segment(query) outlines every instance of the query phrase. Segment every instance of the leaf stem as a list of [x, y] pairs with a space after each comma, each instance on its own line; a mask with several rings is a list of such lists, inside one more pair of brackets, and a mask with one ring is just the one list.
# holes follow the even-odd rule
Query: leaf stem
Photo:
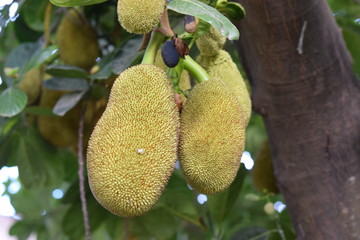
[[85, 100], [82, 105], [81, 113], [81, 117], [79, 122], [78, 139], [78, 166], [79, 164], [78, 173], [79, 181], [80, 195], [83, 217], [85, 232], [86, 240], [91, 240], [91, 233], [88, 214], [87, 208], [86, 195], [85, 189], [84, 168], [83, 146], [84, 124], [86, 108], [87, 108], [87, 103]]
[[209, 80], [210, 78], [209, 74], [195, 61], [188, 55], [186, 55], [183, 61], [184, 63], [184, 69], [194, 76], [197, 82], [200, 83], [204, 81]]
[[148, 45], [145, 51], [144, 56], [142, 62], [142, 64], [153, 64], [155, 59], [158, 48], [165, 38], [161, 33], [157, 31], [153, 31]]

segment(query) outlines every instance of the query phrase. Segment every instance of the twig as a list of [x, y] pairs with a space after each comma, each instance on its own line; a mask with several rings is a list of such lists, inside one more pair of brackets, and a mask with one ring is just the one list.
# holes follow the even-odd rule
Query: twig
[[51, 24], [51, 23], [52, 6], [53, 6], [49, 1], [45, 10], [44, 25], [44, 32], [45, 38], [44, 47], [46, 47], [50, 44]]
[[299, 52], [299, 55], [303, 54], [303, 44], [304, 36], [307, 25], [307, 21], [304, 21], [301, 31], [301, 33], [298, 44], [297, 48], [298, 54]]
[[81, 111], [81, 115], [79, 123], [78, 138], [78, 166], [79, 164], [78, 173], [79, 181], [80, 195], [83, 217], [85, 232], [86, 240], [91, 240], [91, 234], [88, 215], [86, 197], [85, 187], [84, 180], [84, 168], [83, 147], [83, 138], [84, 126], [85, 114], [87, 106], [87, 102], [83, 102]]

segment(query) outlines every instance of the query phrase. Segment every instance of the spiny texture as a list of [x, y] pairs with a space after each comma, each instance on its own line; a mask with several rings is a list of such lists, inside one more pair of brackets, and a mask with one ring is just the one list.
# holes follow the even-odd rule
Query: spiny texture
[[85, 69], [89, 69], [96, 63], [96, 59], [99, 55], [99, 48], [95, 31], [84, 16], [81, 13], [74, 9], [70, 9], [64, 17], [61, 22], [57, 31], [57, 44], [58, 42], [60, 56], [63, 62], [66, 64], [77, 66]]
[[165, 0], [118, 0], [117, 11], [118, 15], [118, 19], [122, 27], [127, 31], [131, 33], [140, 34], [144, 34], [149, 32], [159, 24], [161, 16], [163, 12], [165, 4]]
[[253, 183], [255, 187], [259, 192], [264, 192], [262, 191], [266, 189], [268, 192], [275, 193], [279, 193], [279, 190], [276, 184], [276, 180], [274, 174], [274, 169], [273, 169], [271, 153], [270, 148], [268, 141], [264, 141], [261, 146], [257, 154], [256, 154], [254, 167], [252, 170], [252, 175]]
[[156, 66], [143, 64], [132, 67], [121, 73], [112, 88], [108, 104], [105, 111], [95, 127], [90, 139], [87, 154], [87, 163], [90, 187], [96, 199], [107, 209], [113, 213], [125, 217], [132, 217], [140, 215], [150, 210], [160, 196], [175, 166], [178, 138], [179, 116], [172, 89], [164, 71]]
[[27, 104], [29, 105], [35, 102], [38, 98], [40, 94], [42, 79], [41, 74], [42, 76], [40, 69], [31, 69], [25, 76], [23, 80], [19, 83], [19, 88], [26, 92], [28, 98], [28, 102]]
[[210, 57], [202, 55], [199, 55], [197, 59], [198, 63], [207, 71], [211, 78], [222, 79], [229, 87], [232, 90], [239, 100], [243, 111], [245, 120], [246, 126], [250, 120], [252, 107], [251, 106], [251, 100], [244, 80], [236, 65], [233, 61], [229, 53], [223, 50], [220, 50], [217, 55]]
[[245, 128], [244, 121], [240, 106], [237, 99], [226, 85], [221, 80], [210, 80], [197, 84], [192, 90], [182, 111], [181, 120], [179, 158], [181, 166], [187, 181], [196, 191], [206, 194], [213, 194], [225, 190], [232, 182], [236, 175], [240, 165], [240, 160], [245, 144]]
[[226, 41], [226, 37], [221, 34], [217, 29], [211, 26], [208, 32], [203, 35], [197, 39], [196, 44], [202, 56], [212, 56], [217, 55], [217, 54], [223, 47]]

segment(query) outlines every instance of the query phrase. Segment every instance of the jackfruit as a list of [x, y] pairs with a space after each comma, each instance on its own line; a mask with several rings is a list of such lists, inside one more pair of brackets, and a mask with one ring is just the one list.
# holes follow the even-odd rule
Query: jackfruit
[[113, 85], [107, 106], [102, 116], [98, 122], [90, 138], [87, 153], [87, 164], [90, 187], [96, 199], [107, 209], [114, 214], [124, 217], [134, 217], [149, 211], [159, 198], [174, 168], [176, 157], [178, 139], [179, 115], [170, 82], [162, 69], [152, 65], [142, 64], [130, 68], [121, 73]]
[[[77, 105], [62, 117], [40, 116], [38, 118], [38, 126], [40, 133], [44, 138], [55, 146], [60, 147], [65, 147], [77, 145], [78, 133], [79, 122], [81, 114], [81, 106]], [[40, 100], [40, 106], [42, 107], [53, 108], [60, 97], [66, 93], [66, 91], [59, 91], [43, 88]]]
[[25, 76], [22, 80], [19, 85], [19, 88], [23, 90], [27, 95], [28, 100], [27, 104], [29, 105], [35, 102], [38, 98], [40, 94], [41, 87], [42, 81], [41, 70], [36, 68], [29, 70]]
[[118, 19], [122, 27], [127, 31], [131, 33], [138, 34], [143, 34], [147, 33], [151, 31], [159, 24], [165, 5], [165, 0], [118, 0], [117, 11], [118, 15]]
[[60, 57], [65, 64], [71, 65], [83, 68], [88, 70], [96, 63], [96, 59], [99, 55], [99, 47], [95, 30], [94, 29], [83, 15], [78, 11], [74, 9], [70, 9], [67, 13], [63, 18], [58, 28], [57, 33], [57, 41], [59, 48]]
[[167, 40], [169, 41], [165, 41], [162, 47], [161, 51], [161, 55], [165, 65], [171, 68], [175, 67], [178, 63], [180, 58], [180, 56], [176, 49], [175, 44], [175, 40]]
[[179, 161], [187, 182], [197, 191], [204, 194], [214, 194], [224, 190], [231, 184], [235, 177], [239, 168], [241, 156], [244, 150], [245, 140], [245, 128], [243, 116], [240, 105], [237, 99], [225, 83], [219, 80], [212, 79], [198, 84], [192, 89], [182, 111], [180, 120], [181, 124], [180, 134]]
[[264, 141], [261, 146], [257, 154], [256, 154], [254, 166], [252, 170], [252, 177], [253, 183], [255, 187], [259, 192], [264, 192], [262, 191], [266, 189], [269, 192], [277, 194], [279, 190], [276, 184], [276, 180], [272, 163], [272, 160], [270, 148], [268, 141]]
[[229, 87], [235, 94], [239, 100], [244, 114], [246, 126], [250, 120], [252, 108], [251, 105], [251, 100], [244, 80], [236, 65], [233, 61], [229, 53], [223, 50], [220, 50], [217, 55], [211, 57], [200, 54], [197, 58], [198, 63], [207, 71], [211, 78], [222, 79]]
[[223, 47], [226, 41], [226, 37], [221, 34], [217, 29], [211, 26], [208, 32], [201, 36], [196, 40], [196, 44], [202, 56], [214, 56], [218, 54], [218, 53]]

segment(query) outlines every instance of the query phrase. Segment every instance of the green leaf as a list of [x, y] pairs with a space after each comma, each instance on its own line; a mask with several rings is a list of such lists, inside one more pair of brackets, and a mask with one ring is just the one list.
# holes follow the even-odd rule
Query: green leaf
[[186, 182], [181, 174], [179, 170], [175, 170], [173, 174], [170, 179], [168, 184], [160, 199], [155, 207], [161, 207], [165, 209], [172, 214], [182, 219], [192, 223], [200, 227], [203, 225], [199, 221], [199, 216], [194, 204], [197, 204], [194, 194], [188, 187]]
[[27, 103], [27, 96], [25, 92], [19, 89], [12, 87], [11, 87], [3, 91], [0, 95], [0, 116], [5, 117], [11, 117], [16, 115], [20, 113], [25, 107]]
[[208, 196], [208, 200], [207, 202], [211, 216], [220, 226], [224, 222], [227, 217], [232, 211], [237, 200], [239, 196], [247, 171], [242, 163], [235, 179], [228, 189], [224, 191], [214, 195]]
[[77, 78], [59, 78], [55, 77], [45, 81], [43, 84], [44, 87], [49, 89], [56, 90], [62, 90], [77, 91], [75, 90], [81, 91], [85, 91], [89, 89], [89, 85], [87, 81], [85, 79]]
[[87, 91], [85, 90], [83, 91], [76, 91], [68, 93], [64, 95], [59, 99], [54, 107], [53, 112], [55, 114], [61, 116], [63, 116], [77, 104], [82, 98]]
[[17, 239], [20, 240], [24, 240], [28, 239], [28, 238], [32, 232], [33, 229], [36, 225], [37, 224], [31, 221], [21, 220], [16, 222], [10, 227], [9, 234], [13, 236], [17, 236]]
[[238, 30], [231, 22], [231, 21], [215, 9], [199, 1], [195, 0], [172, 0], [165, 6], [169, 9], [182, 14], [191, 15], [199, 18], [215, 27], [217, 29], [225, 36], [231, 40], [237, 40], [240, 34]]
[[[62, 224], [64, 233], [69, 236], [71, 240], [75, 240], [82, 239], [85, 233], [83, 220], [82, 207], [80, 201], [76, 199], [76, 202], [73, 202], [71, 206], [66, 213], [63, 219]], [[93, 197], [89, 197], [91, 198], [87, 198], [87, 204], [90, 223], [90, 227], [91, 231], [95, 231], [105, 220], [109, 212], [102, 207]]]
[[138, 53], [138, 49], [141, 43], [142, 39], [140, 38], [135, 38], [126, 42], [122, 47], [120, 51], [117, 55], [115, 59], [112, 63], [112, 70], [114, 74], [119, 74], [123, 71], [128, 68], [130, 64], [129, 63], [136, 57]]
[[229, 2], [226, 0], [220, 0], [217, 2], [216, 9], [230, 19], [234, 21], [240, 20], [241, 19], [245, 17], [245, 10], [242, 5], [236, 2]]
[[51, 60], [55, 57], [56, 57], [58, 53], [58, 49], [56, 45], [52, 45], [46, 48], [42, 49], [41, 49], [34, 53], [34, 54], [30, 59], [23, 71], [21, 73], [20, 78], [22, 78], [30, 69], [39, 67], [42, 64]]
[[[39, 43], [24, 43], [17, 46], [17, 47], [13, 49], [7, 58], [4, 67], [7, 68], [15, 68], [19, 67], [20, 68], [19, 73], [20, 75], [22, 73], [27, 63], [27, 62], [31, 57], [41, 46]], [[5, 81], [8, 86], [12, 86], [14, 81], [13, 80], [13, 79], [6, 76], [4, 77]]]
[[60, 77], [71, 78], [82, 78], [86, 79], [90, 77], [89, 76], [87, 72], [83, 69], [78, 67], [67, 65], [50, 65], [46, 68], [45, 72], [54, 76]]
[[259, 240], [264, 240], [268, 239], [268, 238], [271, 233], [266, 229], [262, 227], [252, 226], [254, 227], [250, 227], [244, 228], [235, 233], [232, 237], [231, 240], [250, 240], [254, 239]]
[[50, 0], [51, 3], [57, 6], [66, 7], [83, 6], [88, 5], [92, 5], [108, 1], [109, 0]]
[[26, 23], [30, 28], [36, 31], [42, 32], [44, 29], [44, 22], [45, 12], [48, 2], [47, 0], [26, 0], [21, 8], [20, 16], [21, 15], [23, 15]]
[[179, 224], [174, 217], [162, 208], [157, 208], [140, 217], [133, 219], [130, 223], [131, 231], [134, 232], [135, 236], [146, 239], [168, 240], [175, 236], [177, 226]]

